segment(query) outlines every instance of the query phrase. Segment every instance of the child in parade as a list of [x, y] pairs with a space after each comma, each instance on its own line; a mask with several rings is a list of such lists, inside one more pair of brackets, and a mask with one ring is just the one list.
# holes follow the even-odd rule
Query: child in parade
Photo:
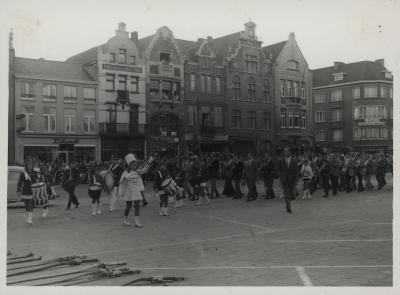
[[17, 191], [18, 197], [22, 199], [25, 204], [25, 208], [27, 216], [26, 217], [26, 222], [32, 225], [32, 220], [34, 203], [32, 187], [32, 184], [36, 183], [37, 178], [36, 174], [33, 170], [33, 166], [31, 162], [28, 162], [23, 172], [21, 172], [17, 185]]
[[100, 170], [101, 170], [99, 166], [98, 165], [95, 169], [94, 173], [91, 177], [89, 182], [89, 186], [88, 193], [90, 197], [92, 200], [92, 216], [102, 214], [100, 204], [101, 191], [103, 184], [103, 180], [100, 174]]
[[142, 187], [142, 183], [140, 180], [141, 175], [147, 172], [153, 159], [151, 156], [149, 160], [143, 167], [139, 168], [137, 166], [137, 160], [133, 154], [129, 154], [125, 156], [125, 160], [128, 166], [127, 170], [123, 172], [121, 177], [119, 181], [119, 195], [123, 198], [126, 203], [126, 208], [124, 214], [124, 219], [123, 224], [126, 226], [130, 226], [131, 224], [128, 219], [129, 213], [133, 204], [135, 211], [135, 227], [142, 227], [139, 217], [140, 215], [140, 205], [143, 198], [141, 192]]

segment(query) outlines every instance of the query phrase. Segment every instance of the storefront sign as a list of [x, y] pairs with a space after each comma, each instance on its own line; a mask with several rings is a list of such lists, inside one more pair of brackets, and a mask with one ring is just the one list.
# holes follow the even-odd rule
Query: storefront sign
[[380, 119], [378, 118], [365, 118], [365, 121], [363, 122], [359, 122], [358, 126], [363, 126], [380, 125], [384, 125], [385, 123], [380, 121]]
[[73, 138], [54, 138], [54, 143], [59, 144], [75, 144], [79, 143], [79, 139]]
[[103, 69], [118, 71], [122, 71], [138, 73], [142, 73], [142, 68], [140, 67], [125, 66], [121, 65], [103, 64]]

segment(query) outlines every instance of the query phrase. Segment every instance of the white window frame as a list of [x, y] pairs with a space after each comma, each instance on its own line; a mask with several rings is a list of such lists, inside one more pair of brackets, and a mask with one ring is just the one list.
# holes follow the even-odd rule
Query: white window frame
[[[377, 98], [378, 96], [378, 87], [376, 86], [364, 86], [364, 97], [367, 98]], [[373, 90], [374, 91], [369, 91], [369, 90]]]
[[288, 128], [294, 128], [294, 111], [292, 110], [288, 110]]
[[215, 77], [215, 86], [216, 94], [221, 94], [221, 81], [220, 77]]
[[[53, 84], [45, 84], [43, 88], [43, 96], [44, 100], [47, 100], [52, 101], [56, 100], [57, 94], [57, 85]], [[52, 88], [54, 91], [54, 95], [50, 94], [52, 93]]]
[[316, 133], [316, 142], [322, 142], [326, 141], [326, 131], [324, 130], [318, 130]]
[[[56, 113], [52, 114], [53, 113], [44, 113], [43, 111], [44, 123], [44, 132], [49, 133], [55, 133], [57, 129], [57, 126]], [[54, 121], [54, 130], [51, 129], [51, 122], [52, 118]], [[48, 123], [46, 127], [46, 117], [47, 119], [47, 123]], [[56, 112], [56, 109], [55, 108], [51, 108], [49, 109], [54, 109]]]
[[305, 82], [301, 82], [301, 86], [299, 87], [301, 87], [300, 96], [301, 99], [305, 99], [305, 93], [306, 89], [305, 91], [306, 86]]
[[[23, 106], [21, 109], [21, 114], [24, 114], [25, 116], [25, 130], [23, 131], [33, 131], [33, 129], [34, 121], [33, 123], [35, 112], [35, 107], [33, 106]], [[33, 108], [33, 113], [29, 112], [24, 112], [24, 108]], [[32, 117], [32, 126], [30, 126], [29, 122], [29, 118]]]
[[[21, 89], [21, 99], [24, 100], [34, 100], [35, 95], [34, 90], [34, 83], [32, 82], [22, 82]], [[23, 87], [24, 91], [22, 89]]]
[[[96, 93], [95, 88], [89, 87], [85, 87], [84, 86], [83, 91], [84, 100], [89, 101], [95, 101], [96, 99]], [[89, 92], [92, 92], [93, 90], [93, 97], [88, 97], [87, 95], [89, 90]]]
[[281, 109], [280, 116], [280, 122], [281, 128], [287, 128], [286, 110], [287, 109]]
[[316, 92], [315, 95], [314, 100], [315, 104], [320, 104], [325, 103], [325, 92], [321, 92], [323, 91], [319, 92]]
[[[343, 118], [343, 114], [342, 109], [333, 109], [332, 112], [332, 120], [330, 121], [335, 122], [341, 122]], [[339, 114], [340, 115], [335, 115], [335, 114]]]
[[[84, 114], [84, 133], [95, 133], [96, 117], [95, 111], [91, 111], [93, 112], [93, 115]], [[90, 124], [92, 120], [93, 122], [93, 130], [91, 130]], [[88, 130], [85, 129], [85, 123], [87, 124]]]
[[[343, 129], [334, 129], [332, 132], [332, 141], [336, 142], [340, 142], [343, 141]], [[337, 138], [335, 138], [335, 135], [337, 131], [339, 135], [340, 134], [341, 135]]]
[[339, 90], [335, 90], [331, 92], [331, 102], [341, 102], [342, 100], [342, 91], [340, 88]]
[[343, 73], [336, 73], [338, 74], [333, 74], [334, 81], [339, 81], [343, 80], [344, 76]]
[[[64, 100], [65, 102], [69, 102], [76, 103], [77, 101], [77, 87], [75, 86], [68, 85], [64, 85]], [[75, 96], [71, 96], [73, 95], [72, 91], [73, 93], [72, 89], [75, 89]], [[66, 94], [67, 91], [67, 96]]]
[[77, 129], [77, 123], [76, 114], [76, 110], [74, 115], [68, 114], [64, 114], [64, 125], [66, 116], [68, 118], [67, 122], [68, 121], [66, 126], [64, 126], [64, 133], [76, 133], [76, 130], [71, 130], [72, 124], [71, 125], [72, 119], [73, 118], [75, 118], [75, 129]]
[[196, 76], [195, 74], [191, 74], [190, 77], [190, 90], [191, 92], [195, 92], [196, 90]]
[[315, 114], [315, 122], [317, 123], [321, 123], [325, 122], [325, 111], [316, 111]]
[[352, 89], [352, 93], [353, 99], [359, 99], [360, 97], [361, 92], [361, 88], [359, 87], [355, 87], [353, 88]]

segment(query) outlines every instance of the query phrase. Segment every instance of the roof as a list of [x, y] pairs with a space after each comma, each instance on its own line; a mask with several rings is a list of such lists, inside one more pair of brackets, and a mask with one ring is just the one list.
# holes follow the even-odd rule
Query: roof
[[185, 40], [181, 39], [175, 39], [175, 41], [177, 44], [181, 53], [185, 55], [189, 56], [190, 53], [193, 52], [193, 49], [198, 49], [199, 47], [199, 43], [194, 41]]
[[213, 49], [216, 56], [217, 63], [221, 64], [228, 55], [230, 47], [233, 53], [236, 48], [237, 48], [239, 43], [238, 41], [240, 38], [242, 31], [234, 33], [228, 35], [217, 38], [213, 40]]
[[155, 35], [156, 34], [151, 34], [153, 35], [150, 35], [146, 37], [142, 38], [138, 40], [139, 44], [140, 50], [144, 52], [146, 50], [150, 43], [153, 39]]
[[93, 82], [96, 81], [90, 77], [89, 73], [85, 69], [82, 64], [77, 63], [73, 62], [53, 61], [41, 59], [33, 59], [17, 57], [15, 59], [15, 73], [18, 77], [18, 75], [30, 78], [41, 79], [49, 79], [67, 81]]
[[269, 59], [272, 54], [272, 61], [276, 61], [276, 60], [280, 53], [283, 49], [287, 42], [287, 40], [280, 42], [269, 45], [262, 48], [263, 51], [266, 58]]
[[66, 61], [69, 62], [76, 62], [84, 64], [87, 64], [98, 60], [97, 59], [98, 48], [102, 46], [103, 45], [99, 45], [91, 48], [85, 51], [68, 58]]
[[[327, 86], [344, 83], [360, 81], [377, 80], [386, 80], [391, 83], [394, 79], [385, 78], [383, 72], [389, 71], [381, 63], [373, 61], [359, 61], [361, 62], [347, 63], [349, 64], [340, 63], [336, 70], [334, 66], [316, 69], [312, 71], [313, 73], [313, 87]], [[343, 80], [337, 81], [333, 81], [333, 73], [346, 73]]]

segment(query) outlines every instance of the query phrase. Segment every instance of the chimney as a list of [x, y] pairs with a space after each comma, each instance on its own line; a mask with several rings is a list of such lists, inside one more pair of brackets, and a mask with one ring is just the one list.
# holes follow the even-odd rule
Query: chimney
[[334, 61], [334, 69], [337, 70], [338, 70], [338, 69], [340, 65], [345, 65], [343, 64], [345, 63], [336, 61], [335, 63]]
[[198, 38], [197, 41], [200, 45], [201, 44], [204, 42], [204, 38]]
[[378, 63], [379, 63], [384, 67], [385, 66], [384, 61], [384, 59], [378, 59], [374, 61]]
[[118, 30], [120, 31], [124, 31], [122, 32], [126, 31], [126, 24], [124, 22], [120, 22], [118, 25]]
[[207, 40], [210, 41], [213, 39], [211, 36], [207, 36]]
[[13, 46], [13, 31], [11, 27], [9, 35], [9, 48], [10, 50], [14, 49]]
[[292, 31], [289, 35], [289, 40], [291, 40], [295, 39], [295, 33], [293, 32]]
[[132, 32], [131, 33], [131, 40], [135, 42], [139, 41], [138, 40], [138, 32], [136, 31]]

